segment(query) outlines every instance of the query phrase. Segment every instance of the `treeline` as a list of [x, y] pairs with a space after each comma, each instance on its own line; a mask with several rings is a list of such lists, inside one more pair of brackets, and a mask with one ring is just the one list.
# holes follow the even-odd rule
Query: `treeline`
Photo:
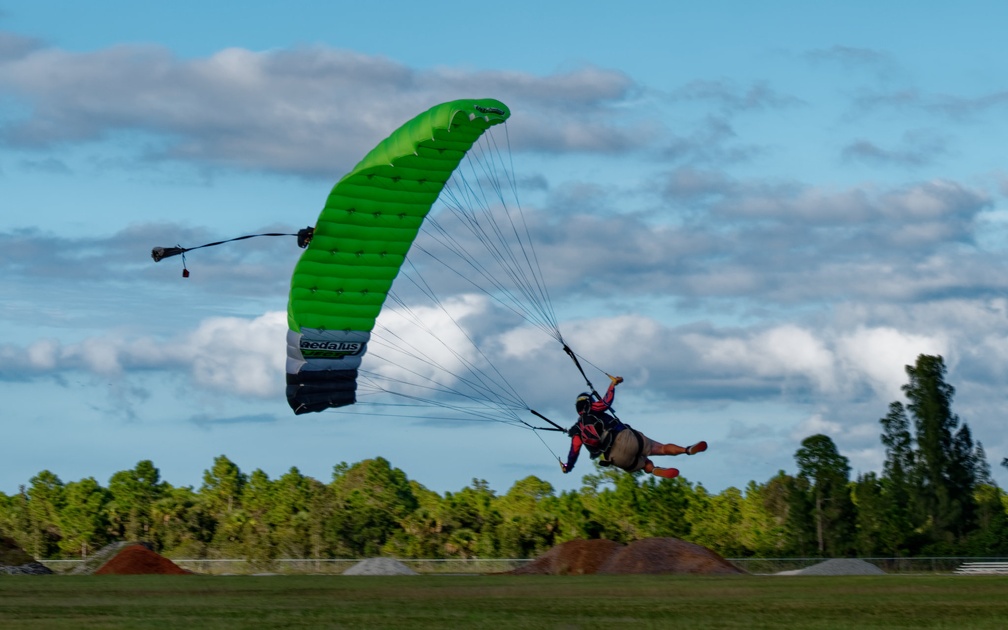
[[347, 558], [386, 555], [407, 558], [531, 558], [562, 542], [579, 538], [603, 538], [624, 542], [651, 536], [673, 536], [703, 545], [729, 557], [809, 557], [949, 555], [1008, 556], [1008, 495], [994, 483], [982, 447], [950, 409], [954, 389], [946, 383], [943, 358], [923, 355], [907, 370], [906, 403], [894, 402], [880, 422], [886, 460], [881, 474], [867, 473], [850, 480], [850, 465], [827, 435], [805, 438], [795, 454], [797, 475], [780, 472], [765, 483], [750, 482], [743, 491], [733, 487], [716, 494], [683, 479], [668, 480], [600, 468], [584, 477], [581, 489], [557, 494], [549, 483], [530, 475], [500, 495], [479, 479], [460, 491], [440, 494], [427, 489], [381, 458], [336, 466], [328, 483], [301, 474], [296, 467], [274, 480], [260, 469], [247, 474], [224, 455], [216, 458], [199, 488], [171, 486], [151, 461], [140, 461], [133, 469], [115, 473], [105, 487], [92, 478], [65, 483], [49, 470], [40, 472], [11, 497], [0, 492], [0, 531], [40, 559], [81, 557], [115, 540], [145, 540], [166, 556], [181, 558]]

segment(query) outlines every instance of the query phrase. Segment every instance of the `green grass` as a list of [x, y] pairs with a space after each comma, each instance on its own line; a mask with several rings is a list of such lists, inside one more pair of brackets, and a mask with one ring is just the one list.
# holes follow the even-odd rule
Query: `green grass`
[[913, 628], [1000, 629], [1008, 626], [1008, 576], [847, 576], [841, 577], [699, 576], [354, 576], [52, 576], [0, 576], [0, 628], [7, 630], [22, 628], [183, 628], [190, 630], [221, 628], [524, 628], [763, 628]]

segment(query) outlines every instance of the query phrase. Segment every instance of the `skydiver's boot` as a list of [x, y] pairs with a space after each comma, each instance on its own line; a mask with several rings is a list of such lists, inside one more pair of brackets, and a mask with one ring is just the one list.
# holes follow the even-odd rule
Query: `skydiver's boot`
[[686, 448], [685, 453], [688, 455], [693, 455], [707, 450], [708, 445], [707, 445], [706, 441], [701, 441]]
[[669, 479], [673, 479], [679, 475], [679, 470], [675, 468], [668, 468], [654, 467], [650, 473], [658, 477]]

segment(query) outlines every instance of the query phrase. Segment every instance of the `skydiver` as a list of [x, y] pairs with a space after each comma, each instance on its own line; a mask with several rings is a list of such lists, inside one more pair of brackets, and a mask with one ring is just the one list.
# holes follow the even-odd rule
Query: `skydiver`
[[566, 474], [572, 470], [578, 458], [582, 444], [586, 447], [592, 459], [599, 458], [599, 464], [605, 466], [613, 465], [631, 473], [641, 470], [659, 477], [671, 479], [679, 475], [678, 469], [657, 467], [647, 456], [654, 455], [692, 455], [707, 450], [707, 444], [704, 440], [686, 448], [672, 443], [665, 444], [656, 442], [608, 413], [614, 398], [615, 386], [624, 381], [620, 376], [610, 376], [611, 382], [606, 394], [601, 400], [593, 401], [591, 393], [582, 393], [577, 397], [575, 406], [579, 415], [578, 421], [569, 429], [568, 434], [572, 439], [566, 464], [561, 462], [562, 471]]

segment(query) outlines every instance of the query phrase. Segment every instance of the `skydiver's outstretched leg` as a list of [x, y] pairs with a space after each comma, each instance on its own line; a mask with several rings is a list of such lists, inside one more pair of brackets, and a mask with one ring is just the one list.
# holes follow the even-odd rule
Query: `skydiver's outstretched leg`
[[673, 443], [663, 444], [652, 441], [652, 447], [649, 455], [669, 455], [674, 456], [684, 454], [692, 455], [707, 450], [707, 444], [704, 440], [688, 447], [683, 447]]
[[675, 468], [666, 468], [656, 467], [651, 460], [646, 460], [643, 470], [658, 477], [670, 479], [677, 477], [679, 474], [679, 470]]

